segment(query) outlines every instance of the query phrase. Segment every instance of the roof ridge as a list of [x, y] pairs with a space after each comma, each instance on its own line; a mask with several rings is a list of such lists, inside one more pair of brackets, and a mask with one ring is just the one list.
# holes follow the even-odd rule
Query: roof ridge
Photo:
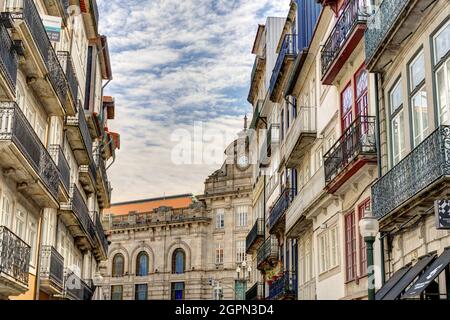
[[182, 198], [193, 197], [193, 194], [191, 193], [187, 194], [183, 194], [168, 196], [164, 196], [160, 197], [152, 198], [141, 199], [123, 202], [115, 203], [111, 204], [111, 207], [122, 205], [137, 204], [139, 203], [152, 202], [164, 200], [169, 200]]

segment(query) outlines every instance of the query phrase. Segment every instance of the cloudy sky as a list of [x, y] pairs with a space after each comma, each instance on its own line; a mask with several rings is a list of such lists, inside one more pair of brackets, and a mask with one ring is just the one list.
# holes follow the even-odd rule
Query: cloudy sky
[[108, 36], [114, 79], [104, 93], [116, 97], [116, 119], [109, 124], [110, 129], [121, 133], [122, 148], [109, 172], [113, 186], [113, 203], [141, 198], [184, 193], [203, 193], [203, 182], [207, 176], [220, 167], [223, 159], [223, 150], [233, 139], [233, 135], [242, 129], [244, 115], [252, 110], [246, 99], [254, 56], [250, 53], [258, 23], [264, 23], [267, 16], [287, 16], [289, 0], [113, 0], [98, 0], [100, 11], [100, 31]]

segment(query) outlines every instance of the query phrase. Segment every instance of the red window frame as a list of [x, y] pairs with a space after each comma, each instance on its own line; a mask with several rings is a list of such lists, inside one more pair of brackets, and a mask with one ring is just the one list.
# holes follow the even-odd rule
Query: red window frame
[[[364, 240], [360, 234], [359, 235], [359, 265], [360, 277], [363, 277], [367, 275], [367, 257], [366, 244]], [[358, 207], [358, 223], [364, 216], [365, 210], [366, 208], [370, 210], [371, 200], [369, 197], [368, 199], [364, 200]]]
[[[351, 86], [351, 82], [349, 82], [341, 92], [340, 97], [341, 120], [341, 124], [342, 134], [348, 129], [353, 121], [354, 96], [355, 93]], [[344, 94], [349, 88], [351, 89], [352, 97], [352, 104], [345, 114], [344, 111]]]
[[356, 247], [356, 243], [355, 212], [353, 211], [345, 215], [345, 259], [346, 263], [345, 267], [346, 273], [346, 282], [350, 282], [356, 280], [356, 274], [357, 262], [356, 260], [357, 256]]
[[[362, 65], [356, 72], [354, 75], [354, 88], [355, 108], [355, 112], [356, 116], [368, 116], [368, 73], [366, 69], [365, 70], [365, 65]], [[364, 72], [366, 73], [367, 81], [365, 89], [358, 95], [358, 90], [357, 86], [358, 84], [358, 80], [359, 76]], [[359, 107], [362, 102], [362, 111], [360, 107]]]

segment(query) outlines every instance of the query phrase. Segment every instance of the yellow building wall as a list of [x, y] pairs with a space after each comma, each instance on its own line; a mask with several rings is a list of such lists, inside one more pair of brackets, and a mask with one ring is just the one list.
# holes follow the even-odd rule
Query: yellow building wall
[[36, 292], [36, 275], [32, 274], [29, 274], [29, 290], [24, 294], [18, 296], [10, 297], [10, 300], [35, 300]]

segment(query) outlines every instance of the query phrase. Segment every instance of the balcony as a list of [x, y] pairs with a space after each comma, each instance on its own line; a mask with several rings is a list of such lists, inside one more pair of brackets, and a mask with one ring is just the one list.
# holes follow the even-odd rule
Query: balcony
[[68, 85], [69, 93], [68, 97], [70, 98], [67, 104], [70, 108], [69, 114], [74, 114], [77, 112], [78, 96], [78, 85], [79, 87], [78, 81], [72, 59], [70, 53], [66, 51], [59, 51], [57, 54], [60, 63], [64, 71], [66, 79]]
[[338, 74], [346, 62], [354, 52], [363, 37], [366, 26], [366, 22], [368, 17], [366, 1], [356, 0], [350, 0], [343, 10], [322, 49], [321, 54], [322, 78], [322, 83], [328, 85], [333, 85]]
[[63, 293], [64, 283], [64, 259], [57, 251], [54, 247], [50, 246], [43, 246], [41, 250], [40, 263], [40, 288], [44, 291], [49, 294], [61, 295]]
[[257, 266], [258, 270], [264, 270], [269, 269], [275, 265], [279, 263], [279, 251], [277, 237], [271, 236], [259, 247], [257, 254]]
[[31, 247], [4, 226], [0, 226], [0, 298], [4, 298], [6, 299], [10, 296], [16, 296], [24, 293], [28, 291], [29, 275], [30, 251]]
[[94, 160], [87, 165], [83, 165], [79, 167], [79, 181], [86, 193], [91, 194], [95, 192], [96, 191], [97, 173], [96, 164], [95, 166]]
[[94, 248], [94, 253], [96, 257], [100, 260], [107, 260], [108, 248], [109, 247], [108, 243], [99, 214], [98, 212], [92, 212], [90, 216], [94, 218], [93, 219], [95, 226], [96, 234], [98, 241], [99, 245]]
[[95, 290], [92, 280], [86, 281], [83, 280], [70, 269], [66, 268], [64, 278], [64, 298], [69, 300], [73, 300], [86, 301], [91, 300]]
[[258, 248], [263, 241], [264, 237], [264, 219], [260, 218], [256, 220], [256, 221], [250, 232], [248, 234], [246, 238], [246, 250], [247, 254], [249, 254], [253, 252], [256, 248]]
[[256, 282], [246, 293], [246, 300], [254, 301], [257, 300], [264, 300], [264, 283], [260, 282]]
[[97, 176], [97, 186], [99, 202], [101, 207], [109, 207], [111, 200], [111, 188], [106, 169], [105, 165], [105, 161], [102, 156], [98, 151], [94, 156], [95, 160], [95, 164], [98, 171]]
[[61, 204], [60, 213], [63, 221], [70, 231], [73, 236], [76, 240], [78, 246], [83, 250], [90, 250], [97, 245], [97, 241], [95, 227], [89, 213], [87, 205], [76, 185], [72, 185], [70, 193], [70, 202]]
[[273, 69], [269, 87], [269, 93], [271, 102], [279, 102], [281, 99], [283, 86], [288, 79], [289, 71], [293, 63], [296, 58], [297, 52], [297, 35], [293, 34], [286, 34], [283, 40], [277, 59], [274, 69]]
[[34, 90], [45, 109], [46, 108], [47, 113], [55, 115], [65, 115], [67, 108], [66, 102], [67, 96], [67, 83], [63, 71], [49, 39], [36, 6], [32, 0], [23, 0], [20, 2], [13, 2], [6, 7], [6, 12], [1, 14], [5, 17], [9, 15], [15, 22], [15, 30], [14, 34], [16, 40], [22, 40], [24, 47], [24, 61], [22, 64], [23, 69], [28, 79], [28, 83]]
[[16, 91], [16, 87], [18, 64], [18, 59], [17, 55], [15, 51], [14, 42], [12, 41], [6, 28], [0, 21], [0, 43], [2, 44], [0, 47], [0, 100], [11, 100], [15, 97]]
[[303, 158], [307, 153], [317, 137], [317, 111], [316, 107], [311, 107], [301, 106], [298, 111], [297, 116], [285, 139], [285, 150], [286, 166], [289, 168], [294, 168], [300, 165]]
[[294, 190], [288, 188], [283, 190], [273, 206], [270, 209], [269, 217], [268, 222], [269, 233], [273, 234], [284, 231], [285, 227], [285, 213], [295, 196], [294, 194]]
[[367, 116], [359, 116], [350, 126], [332, 147], [324, 156], [325, 178], [327, 193], [334, 193], [351, 177], [367, 163], [376, 163], [377, 158], [376, 151], [375, 122], [375, 118]]
[[376, 13], [368, 20], [365, 35], [366, 69], [370, 72], [382, 72], [384, 68], [388, 63], [396, 58], [399, 52], [406, 43], [405, 39], [415, 32], [426, 13], [430, 8], [434, 0], [383, 0], [380, 5]]
[[273, 146], [278, 145], [280, 142], [280, 125], [278, 124], [271, 124], [269, 127], [267, 134], [267, 156], [270, 157], [272, 156]]
[[68, 139], [73, 151], [78, 164], [81, 165], [89, 165], [92, 161], [92, 149], [93, 151], [92, 141], [83, 110], [79, 110], [76, 116], [66, 116], [65, 125], [66, 130]]
[[264, 102], [263, 100], [258, 100], [258, 102], [255, 108], [253, 115], [252, 120], [250, 124], [250, 129], [255, 130], [262, 128], [263, 127], [259, 126], [260, 120], [265, 123], [265, 118], [261, 117], [261, 110], [263, 106]]
[[61, 188], [59, 194], [59, 201], [66, 202], [69, 200], [70, 182], [71, 177], [70, 171], [70, 167], [61, 147], [58, 145], [51, 145], [49, 148], [49, 152], [54, 162], [57, 166], [59, 174]]
[[297, 283], [295, 273], [291, 272], [284, 272], [279, 278], [269, 285], [269, 293], [268, 300], [297, 300]]
[[48, 152], [25, 117], [20, 109], [15, 102], [0, 102], [0, 165], [4, 170], [4, 174], [17, 182], [18, 190], [37, 203], [40, 207], [57, 208], [58, 204], [57, 200], [60, 180], [58, 169], [52, 159]]
[[250, 89], [247, 100], [250, 104], [253, 104], [254, 99], [256, 96], [259, 89], [259, 84], [260, 84], [264, 74], [264, 69], [266, 64], [266, 60], [265, 56], [259, 57], [261, 56], [257, 56], [255, 59], [251, 75], [251, 80]]
[[448, 198], [447, 196], [449, 185], [450, 167], [447, 162], [450, 157], [450, 126], [440, 126], [399, 163], [388, 172], [372, 187], [373, 211], [376, 216], [382, 220], [382, 225], [386, 224], [390, 220], [394, 220], [400, 221], [409, 219], [406, 215], [416, 215], [419, 210], [424, 211], [432, 207], [435, 200]]

